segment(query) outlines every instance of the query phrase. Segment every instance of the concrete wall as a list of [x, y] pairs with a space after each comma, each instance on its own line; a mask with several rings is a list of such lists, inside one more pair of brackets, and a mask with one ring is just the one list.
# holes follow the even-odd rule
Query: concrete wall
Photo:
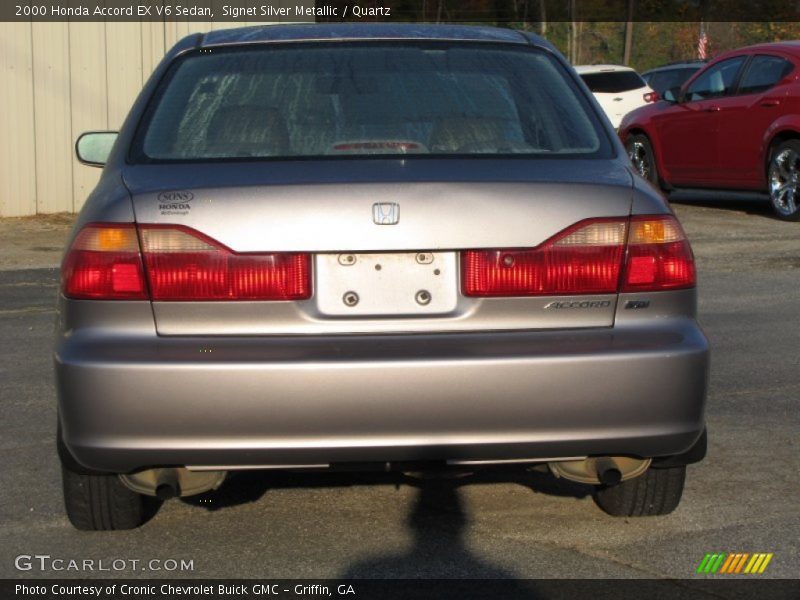
[[74, 141], [80, 133], [89, 130], [118, 129], [135, 97], [165, 52], [179, 39], [192, 32], [254, 24], [243, 21], [236, 24], [220, 22], [112, 22], [0, 23], [0, 217], [78, 211], [97, 180], [101, 170], [79, 164], [74, 156]]

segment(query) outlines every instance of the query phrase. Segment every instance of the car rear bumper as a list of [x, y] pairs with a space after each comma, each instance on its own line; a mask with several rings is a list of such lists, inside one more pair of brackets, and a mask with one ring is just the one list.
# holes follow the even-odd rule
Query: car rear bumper
[[340, 462], [531, 459], [628, 454], [649, 457], [677, 454], [689, 449], [703, 431], [709, 351], [705, 337], [692, 318], [666, 320], [653, 327], [603, 328], [554, 332], [473, 333], [366, 336], [227, 338], [159, 337], [155, 335], [107, 336], [87, 328], [59, 338], [55, 358], [63, 442], [79, 463], [91, 469], [122, 472], [158, 465], [221, 467], [324, 465]]

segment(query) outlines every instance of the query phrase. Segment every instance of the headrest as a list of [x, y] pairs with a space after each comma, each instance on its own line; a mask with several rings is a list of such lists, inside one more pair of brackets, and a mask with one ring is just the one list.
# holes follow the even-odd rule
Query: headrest
[[253, 105], [233, 105], [219, 108], [213, 115], [206, 134], [209, 152], [226, 156], [248, 155], [257, 156], [284, 155], [289, 152], [289, 136], [285, 120], [277, 109]]
[[467, 147], [479, 148], [483, 146], [490, 148], [502, 145], [506, 140], [502, 122], [497, 119], [488, 119], [476, 117], [454, 117], [442, 119], [436, 123], [431, 134], [429, 146], [432, 152], [456, 152]]

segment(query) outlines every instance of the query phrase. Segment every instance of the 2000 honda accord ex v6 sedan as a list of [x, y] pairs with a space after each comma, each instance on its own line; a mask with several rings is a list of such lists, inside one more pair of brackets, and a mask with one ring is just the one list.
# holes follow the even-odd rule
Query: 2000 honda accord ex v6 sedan
[[85, 133], [76, 145], [81, 161], [106, 166], [81, 213], [64, 258], [55, 356], [59, 402], [59, 444], [67, 514], [80, 529], [125, 529], [142, 523], [144, 496], [186, 496], [216, 489], [229, 471], [246, 469], [326, 469], [469, 470], [510, 462], [594, 486], [596, 502], [611, 515], [655, 515], [673, 511], [681, 498], [687, 464], [703, 459], [706, 444], [704, 418], [709, 346], [695, 319], [695, 266], [687, 238], [659, 192], [638, 176], [593, 96], [552, 45], [534, 36], [509, 30], [449, 26], [291, 25], [221, 31], [187, 37], [175, 46], [150, 78], [119, 133]]

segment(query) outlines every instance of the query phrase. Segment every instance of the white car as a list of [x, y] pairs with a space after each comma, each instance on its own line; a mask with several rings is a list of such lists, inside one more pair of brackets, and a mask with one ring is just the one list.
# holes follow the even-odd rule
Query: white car
[[613, 65], [583, 65], [574, 67], [582, 79], [593, 93], [608, 117], [615, 129], [619, 127], [622, 118], [629, 112], [650, 102], [658, 100], [658, 95], [642, 78], [636, 71], [628, 67]]

